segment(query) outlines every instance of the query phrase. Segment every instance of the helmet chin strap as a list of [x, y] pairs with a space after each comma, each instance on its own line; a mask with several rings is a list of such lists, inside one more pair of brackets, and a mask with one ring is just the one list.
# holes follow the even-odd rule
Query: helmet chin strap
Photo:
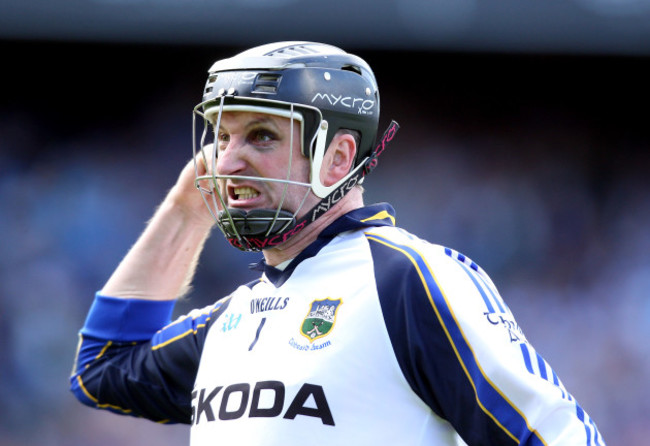
[[[349, 191], [362, 182], [366, 175], [376, 167], [379, 155], [384, 151], [387, 145], [394, 137], [400, 126], [393, 120], [370, 155], [345, 177], [332, 186], [328, 187], [322, 185], [315, 173], [320, 172], [324, 151], [324, 143], [325, 137], [321, 138], [321, 132], [327, 133], [327, 122], [323, 121], [324, 125], [320, 126], [315, 153], [315, 159], [318, 165], [316, 170], [312, 163], [312, 179], [311, 186], [314, 193], [322, 199], [303, 216], [297, 219], [294, 213], [284, 210], [270, 209], [257, 209], [246, 212], [240, 209], [228, 209], [228, 212], [220, 211], [218, 218], [219, 222], [227, 236], [228, 242], [233, 246], [244, 251], [258, 251], [271, 248], [285, 242], [291, 237], [297, 234], [339, 202]], [[317, 183], [318, 192], [313, 189]]]

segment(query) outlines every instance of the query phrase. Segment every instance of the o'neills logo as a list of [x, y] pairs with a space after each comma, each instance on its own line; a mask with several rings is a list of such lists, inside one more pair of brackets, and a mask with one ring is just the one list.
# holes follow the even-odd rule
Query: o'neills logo
[[371, 114], [375, 106], [375, 101], [370, 99], [349, 96], [337, 95], [329, 93], [316, 93], [312, 99], [311, 104], [317, 101], [326, 102], [333, 106], [339, 105], [347, 108], [356, 109], [359, 114]]

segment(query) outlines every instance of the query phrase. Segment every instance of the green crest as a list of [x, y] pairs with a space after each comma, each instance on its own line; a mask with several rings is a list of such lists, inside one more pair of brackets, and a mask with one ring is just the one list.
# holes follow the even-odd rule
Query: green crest
[[338, 308], [343, 299], [331, 299], [327, 298], [320, 300], [316, 300], [311, 303], [310, 309], [301, 326], [301, 334], [312, 342], [317, 339], [325, 336], [331, 331], [334, 325]]

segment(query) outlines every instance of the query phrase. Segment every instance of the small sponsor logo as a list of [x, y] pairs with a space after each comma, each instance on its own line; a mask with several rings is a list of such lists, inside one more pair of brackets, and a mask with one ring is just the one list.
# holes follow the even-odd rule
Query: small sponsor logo
[[221, 329], [224, 332], [230, 331], [236, 329], [241, 321], [242, 313], [236, 314], [229, 313], [231, 314], [223, 314], [223, 321]]
[[517, 342], [518, 343], [527, 343], [527, 341], [522, 330], [512, 317], [504, 314], [499, 314], [488, 312], [483, 312], [484, 315], [489, 323], [495, 326], [500, 326], [504, 328], [511, 343]]

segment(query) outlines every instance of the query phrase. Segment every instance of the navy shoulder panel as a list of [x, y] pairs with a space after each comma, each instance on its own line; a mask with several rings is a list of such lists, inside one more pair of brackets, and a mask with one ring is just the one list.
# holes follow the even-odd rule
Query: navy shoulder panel
[[[512, 444], [512, 439], [477, 406], [476, 391], [458, 359], [454, 345], [436, 311], [436, 306], [444, 298], [423, 257], [413, 248], [395, 243], [384, 237], [367, 234], [373, 262], [378, 295], [386, 326], [396, 358], [404, 376], [413, 390], [438, 416], [449, 421], [465, 440], [480, 440], [474, 436], [486, 436], [498, 444]], [[482, 429], [473, 429], [482, 425]]]

